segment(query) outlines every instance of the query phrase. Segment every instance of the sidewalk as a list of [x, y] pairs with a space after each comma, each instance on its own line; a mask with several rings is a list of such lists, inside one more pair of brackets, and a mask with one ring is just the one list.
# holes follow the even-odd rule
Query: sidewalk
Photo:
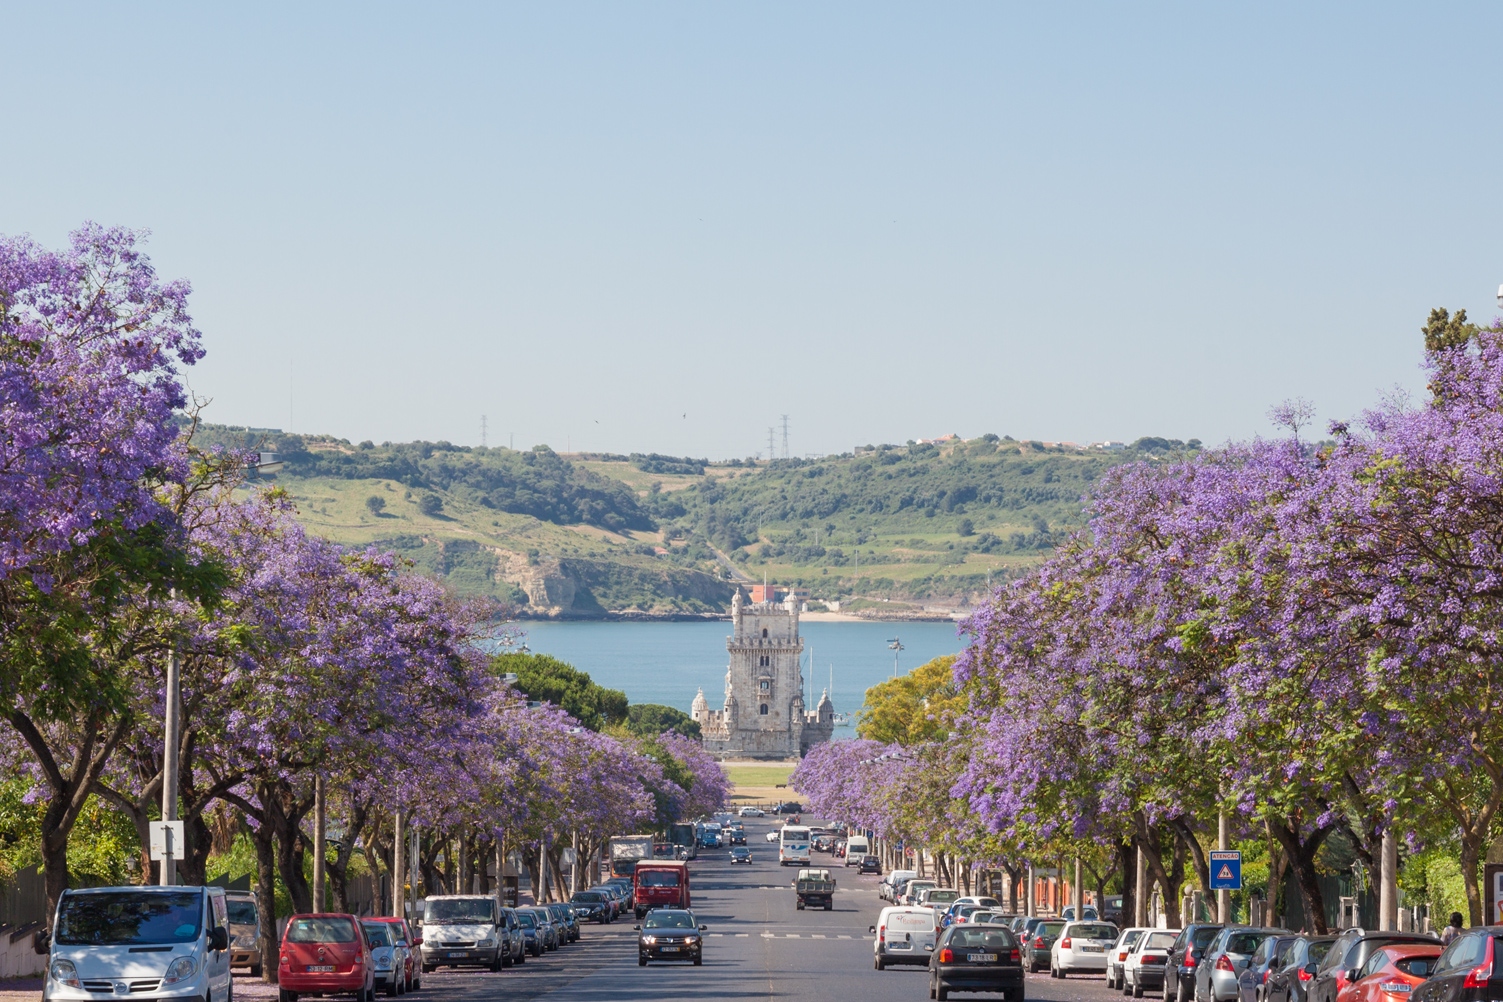
[[22, 979], [7, 979], [0, 982], [0, 1002], [36, 1002], [40, 999], [43, 986], [43, 978], [24, 978]]

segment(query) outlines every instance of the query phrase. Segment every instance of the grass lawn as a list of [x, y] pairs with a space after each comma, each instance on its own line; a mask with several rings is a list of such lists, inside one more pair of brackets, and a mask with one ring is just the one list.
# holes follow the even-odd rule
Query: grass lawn
[[742, 763], [729, 762], [724, 764], [732, 784], [732, 804], [768, 804], [795, 797], [792, 789], [784, 788], [791, 773], [796, 767], [796, 762]]

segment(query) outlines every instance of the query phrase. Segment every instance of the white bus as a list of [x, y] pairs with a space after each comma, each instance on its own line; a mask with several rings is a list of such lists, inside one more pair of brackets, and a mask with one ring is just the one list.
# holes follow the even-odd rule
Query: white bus
[[805, 826], [784, 825], [781, 829], [779, 843], [779, 865], [789, 865], [808, 866], [810, 861], [810, 829]]

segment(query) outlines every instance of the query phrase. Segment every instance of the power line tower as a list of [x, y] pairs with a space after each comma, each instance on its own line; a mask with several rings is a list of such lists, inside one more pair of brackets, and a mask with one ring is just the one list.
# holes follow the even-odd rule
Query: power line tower
[[788, 427], [789, 416], [785, 413], [782, 417], [782, 455], [784, 459], [790, 458], [789, 450]]
[[767, 455], [770, 462], [776, 458], [776, 453], [774, 445], [775, 428], [769, 426], [768, 431], [768, 451]]
[[487, 437], [488, 433], [487, 416], [482, 413], [480, 423], [481, 448], [487, 447]]

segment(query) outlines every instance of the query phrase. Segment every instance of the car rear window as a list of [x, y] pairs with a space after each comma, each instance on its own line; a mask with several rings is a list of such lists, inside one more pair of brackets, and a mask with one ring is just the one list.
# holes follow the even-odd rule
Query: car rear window
[[1437, 957], [1409, 957], [1396, 962], [1394, 966], [1405, 974], [1420, 978], [1427, 978], [1434, 970]]
[[336, 917], [306, 917], [290, 920], [285, 937], [288, 942], [301, 943], [354, 943], [357, 936], [353, 920]]
[[933, 890], [926, 899], [929, 903], [952, 903], [960, 897], [960, 892], [953, 890]]
[[1245, 955], [1255, 953], [1265, 940], [1269, 938], [1267, 934], [1251, 933], [1237, 933], [1229, 936], [1225, 948], [1225, 952]]
[[361, 923], [368, 943], [373, 947], [383, 947], [393, 945], [385, 925], [380, 923]]
[[1331, 946], [1335, 944], [1332, 940], [1322, 942], [1313, 942], [1308, 946], [1307, 955], [1307, 963], [1318, 963], [1329, 953]]
[[1065, 921], [1046, 921], [1039, 924], [1036, 929], [1036, 933], [1041, 936], [1048, 937], [1057, 937], [1062, 931], [1065, 925]]
[[1118, 935], [1118, 931], [1114, 926], [1103, 924], [1076, 924], [1071, 929], [1070, 935], [1086, 939], [1115, 941]]
[[949, 947], [965, 949], [1011, 950], [1015, 945], [1011, 935], [1004, 930], [957, 929], [952, 934], [948, 942]]
[[1176, 933], [1169, 931], [1156, 931], [1150, 933], [1140, 947], [1140, 951], [1153, 950], [1151, 949], [1167, 950], [1171, 949], [1176, 939]]
[[1210, 926], [1206, 927], [1197, 928], [1192, 935], [1192, 940], [1193, 946], [1197, 949], [1205, 949], [1221, 930], [1219, 927]]

